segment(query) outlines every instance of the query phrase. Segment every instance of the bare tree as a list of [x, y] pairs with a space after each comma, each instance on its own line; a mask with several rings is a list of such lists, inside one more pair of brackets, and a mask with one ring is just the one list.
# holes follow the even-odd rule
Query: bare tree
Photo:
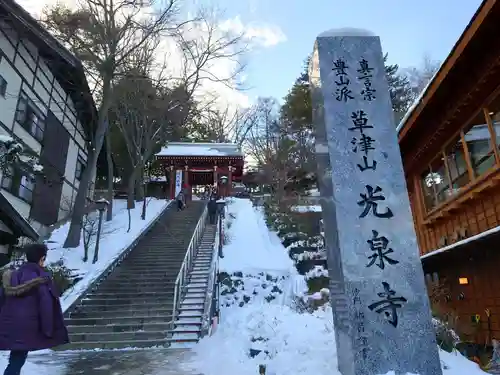
[[125, 70], [128, 58], [151, 38], [159, 35], [176, 33], [176, 27], [174, 17], [177, 12], [177, 0], [156, 1], [152, 0], [82, 0], [75, 10], [60, 5], [45, 10], [42, 19], [48, 29], [60, 40], [70, 47], [83, 63], [86, 69], [87, 76], [95, 86], [100, 103], [95, 127], [92, 129], [88, 143], [89, 154], [86, 168], [83, 173], [75, 201], [70, 228], [64, 244], [65, 247], [77, 247], [80, 241], [82, 222], [88, 189], [94, 177], [98, 156], [102, 148], [108, 125], [108, 112], [114, 96], [114, 80]]
[[[99, 223], [99, 212], [93, 211], [84, 215], [82, 222], [83, 239], [84, 251], [83, 261], [86, 262], [88, 261], [88, 254], [91, 246], [95, 245], [97, 238]], [[115, 229], [108, 228], [104, 222], [102, 225], [99, 241], [116, 231]]]
[[438, 61], [431, 59], [429, 55], [424, 55], [421, 64], [417, 67], [413, 67], [406, 69], [405, 73], [408, 78], [411, 87], [415, 98], [422, 92], [439, 69], [442, 64]]
[[[146, 164], [152, 157], [158, 146], [166, 143], [175, 128], [183, 125], [194, 108], [193, 103], [195, 95], [206, 81], [230, 85], [243, 67], [237, 64], [235, 70], [224, 77], [214, 75], [210, 70], [216, 63], [226, 59], [237, 59], [247, 48], [242, 42], [242, 34], [235, 35], [219, 30], [216, 18], [210, 13], [200, 13], [196, 22], [184, 26], [175, 37], [182, 56], [179, 76], [166, 73], [168, 66], [158, 66], [155, 57], [155, 42], [152, 38], [133, 54], [130, 55], [127, 75], [116, 86], [117, 92], [116, 99], [111, 108], [117, 126], [122, 134], [130, 160], [132, 170], [128, 182], [128, 209], [134, 208], [134, 195], [143, 184], [143, 172]], [[204, 103], [207, 107], [215, 103], [209, 96], [209, 100]]]
[[245, 140], [250, 131], [257, 121], [257, 117], [255, 107], [245, 108], [234, 108], [227, 104], [225, 107], [210, 106], [202, 109], [198, 112], [199, 119], [204, 136], [207, 140], [219, 142], [232, 142], [241, 145]]

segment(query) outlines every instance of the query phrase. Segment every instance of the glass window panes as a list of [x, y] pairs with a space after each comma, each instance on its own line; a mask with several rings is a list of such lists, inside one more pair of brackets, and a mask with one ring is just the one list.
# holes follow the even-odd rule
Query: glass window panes
[[475, 175], [479, 176], [495, 165], [495, 159], [492, 147], [491, 148], [490, 133], [487, 124], [479, 124], [481, 125], [476, 125], [469, 129], [465, 134], [465, 140], [467, 144], [471, 162]]
[[446, 152], [447, 161], [450, 174], [451, 182], [451, 187], [449, 190], [449, 196], [452, 196], [459, 192], [461, 188], [467, 185], [470, 181], [467, 165], [461, 139], [459, 138]]
[[16, 115], [16, 121], [22, 126], [34, 137], [39, 141], [43, 141], [43, 135], [45, 127], [45, 117], [39, 110], [36, 106], [26, 95], [27, 94], [22, 93], [20, 98], [18, 104]]

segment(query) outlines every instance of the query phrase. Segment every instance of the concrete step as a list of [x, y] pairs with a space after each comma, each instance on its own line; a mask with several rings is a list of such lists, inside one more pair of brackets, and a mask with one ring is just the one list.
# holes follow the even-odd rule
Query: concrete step
[[193, 325], [181, 325], [177, 326], [171, 331], [168, 333], [177, 334], [182, 333], [191, 334], [195, 334], [199, 335], [201, 331], [201, 326]]
[[168, 308], [154, 308], [146, 310], [140, 310], [100, 311], [90, 310], [84, 309], [75, 311], [70, 314], [70, 318], [86, 319], [107, 318], [112, 318], [116, 322], [121, 322], [123, 318], [144, 317], [167, 317], [171, 316], [172, 312], [172, 308]]
[[136, 273], [145, 276], [146, 274], [148, 278], [150, 276], [161, 277], [167, 275], [172, 275], [178, 273], [180, 269], [180, 265], [177, 267], [165, 268], [161, 268], [153, 266], [150, 267], [134, 265], [129, 267], [123, 267], [120, 271], [129, 273]]
[[[167, 316], [147, 316], [143, 315], [131, 316], [121, 316], [119, 323], [115, 318], [105, 317], [83, 318], [74, 317], [66, 318], [64, 323], [69, 326], [91, 325], [100, 326], [108, 326], [123, 325], [127, 324], [132, 325], [142, 324], [163, 323], [168, 323], [171, 319], [171, 313]], [[191, 317], [197, 318], [196, 314], [187, 313]]]
[[200, 293], [188, 292], [185, 296], [184, 298], [187, 299], [192, 299], [205, 298], [206, 294], [204, 293]]
[[182, 304], [189, 305], [203, 305], [205, 301], [204, 297], [202, 298], [185, 298], [182, 300]]
[[206, 275], [210, 272], [209, 271], [208, 269], [200, 270], [195, 270], [193, 269], [190, 273], [191, 276], [198, 275]]
[[159, 299], [169, 298], [173, 296], [174, 292], [173, 290], [158, 292], [143, 291], [139, 294], [136, 292], [128, 290], [122, 291], [118, 294], [116, 293], [102, 292], [98, 289], [87, 296], [88, 299], [95, 298], [99, 299], [118, 298], [127, 298], [131, 300], [144, 301]]
[[168, 333], [167, 331], [126, 331], [122, 332], [118, 332], [80, 333], [70, 333], [70, 342], [79, 342], [88, 341], [92, 342], [109, 341], [136, 341], [151, 340], [161, 340], [166, 338]]
[[139, 282], [148, 283], [163, 283], [167, 284], [173, 281], [175, 282], [175, 278], [172, 280], [173, 275], [166, 275], [161, 277], [155, 276], [154, 277], [145, 275], [133, 274], [128, 275], [126, 274], [115, 274], [107, 278], [105, 282], [118, 282], [141, 283]]
[[67, 326], [68, 330], [71, 334], [86, 333], [102, 333], [106, 332], [110, 333], [117, 332], [140, 331], [169, 331], [172, 327], [172, 323], [152, 323], [130, 324], [124, 324], [116, 323], [118, 324], [100, 325], [75, 325]]
[[78, 311], [95, 312], [93, 311], [119, 311], [123, 312], [132, 311], [136, 311], [158, 309], [173, 309], [173, 299], [167, 302], [153, 301], [155, 302], [140, 304], [104, 304], [92, 303], [91, 299], [88, 304], [83, 304], [76, 309], [75, 312]]
[[203, 313], [204, 307], [203, 305], [185, 305], [181, 304], [178, 310], [178, 313], [182, 313], [184, 312], [188, 313], [197, 314], [201, 315]]
[[55, 350], [59, 351], [68, 350], [81, 350], [104, 349], [102, 350], [111, 349], [141, 348], [164, 347], [170, 345], [165, 338], [160, 340], [145, 340], [123, 341], [95, 341], [93, 342], [89, 341], [73, 342], [56, 348]]
[[110, 279], [105, 281], [95, 288], [96, 291], [99, 288], [104, 291], [106, 289], [134, 290], [138, 289], [145, 290], [155, 290], [156, 287], [161, 288], [165, 290], [173, 289], [175, 285], [175, 280], [167, 282], [158, 283], [156, 282], [144, 281], [136, 283], [126, 279], [120, 280], [112, 280]]
[[174, 333], [171, 337], [166, 339], [167, 342], [198, 342], [199, 338], [199, 334], [195, 333]]
[[173, 283], [170, 285], [158, 284], [154, 283], [147, 286], [130, 284], [126, 286], [122, 284], [110, 284], [106, 283], [93, 290], [96, 291], [111, 293], [119, 293], [125, 291], [135, 292], [135, 293], [139, 294], [144, 291], [155, 292], [159, 292], [166, 291], [171, 289], [173, 290], [175, 284]]

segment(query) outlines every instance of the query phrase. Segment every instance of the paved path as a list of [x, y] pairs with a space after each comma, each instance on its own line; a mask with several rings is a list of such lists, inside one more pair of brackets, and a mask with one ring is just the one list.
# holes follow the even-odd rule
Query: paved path
[[118, 351], [91, 351], [59, 352], [38, 355], [34, 354], [30, 355], [28, 360], [31, 366], [36, 365], [40, 365], [40, 374], [67, 375], [168, 375], [200, 375], [182, 368], [180, 364], [188, 362], [191, 355], [190, 350], [180, 349], [152, 349], [148, 350], [140, 350], [134, 351], [130, 350]]

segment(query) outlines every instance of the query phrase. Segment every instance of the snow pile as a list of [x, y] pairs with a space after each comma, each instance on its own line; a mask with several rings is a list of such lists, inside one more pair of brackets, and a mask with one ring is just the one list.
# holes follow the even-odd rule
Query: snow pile
[[[332, 321], [332, 315], [330, 311], [319, 311], [314, 314], [299, 314], [287, 306], [275, 304], [264, 304], [257, 303], [240, 308], [231, 308], [223, 310], [221, 324], [213, 337], [203, 340], [196, 346], [197, 360], [193, 365], [199, 371], [203, 371], [204, 375], [227, 375], [231, 374], [246, 375], [257, 375], [259, 364], [267, 364], [267, 374], [285, 375], [300, 374], [330, 375], [337, 374], [335, 358], [335, 345]], [[249, 349], [262, 350], [255, 358], [249, 358]]]
[[315, 267], [307, 272], [306, 272], [305, 276], [306, 280], [313, 278], [324, 277], [328, 277], [328, 270], [321, 266], [313, 266]]
[[[221, 282], [220, 323], [213, 335], [203, 339], [193, 349], [195, 358], [184, 366], [187, 370], [206, 375], [253, 375], [258, 373], [259, 365], [266, 364], [266, 373], [272, 375], [314, 374], [319, 375], [341, 375], [337, 369], [335, 336], [333, 329], [333, 315], [329, 305], [322, 306], [312, 314], [298, 312], [300, 307], [293, 304], [307, 289], [304, 277], [299, 275], [277, 235], [268, 231], [261, 211], [253, 208], [250, 201], [236, 199], [229, 202], [225, 232], [229, 242], [223, 249], [225, 258], [221, 260], [221, 270], [226, 275]], [[477, 365], [459, 354], [440, 351], [444, 375], [486, 375]], [[313, 298], [321, 298], [329, 291], [323, 287]], [[270, 294], [275, 296], [268, 302]]]
[[95, 235], [91, 242], [87, 262], [83, 262], [84, 248], [83, 241], [85, 233], [82, 237], [80, 245], [76, 248], [62, 248], [69, 229], [69, 223], [55, 230], [46, 242], [50, 250], [47, 257], [47, 264], [62, 263], [79, 280], [76, 284], [66, 291], [61, 298], [61, 303], [65, 311], [107, 267], [157, 218], [170, 202], [153, 198], [148, 200], [146, 219], [141, 221], [142, 203], [137, 204], [136, 208], [131, 211], [131, 230], [127, 234], [128, 222], [128, 211], [126, 207], [126, 200], [115, 200], [113, 208], [113, 220], [109, 222], [103, 220], [98, 261], [92, 265], [95, 243]]
[[260, 211], [256, 211], [252, 205], [251, 201], [243, 199], [233, 199], [228, 201], [226, 216], [226, 224], [225, 233], [228, 242], [223, 251], [224, 258], [220, 260], [220, 271], [231, 272], [242, 271], [256, 274], [261, 271], [276, 271], [291, 270], [293, 267], [293, 263], [284, 250], [280, 240], [276, 234], [268, 231], [266, 225], [263, 213]]

